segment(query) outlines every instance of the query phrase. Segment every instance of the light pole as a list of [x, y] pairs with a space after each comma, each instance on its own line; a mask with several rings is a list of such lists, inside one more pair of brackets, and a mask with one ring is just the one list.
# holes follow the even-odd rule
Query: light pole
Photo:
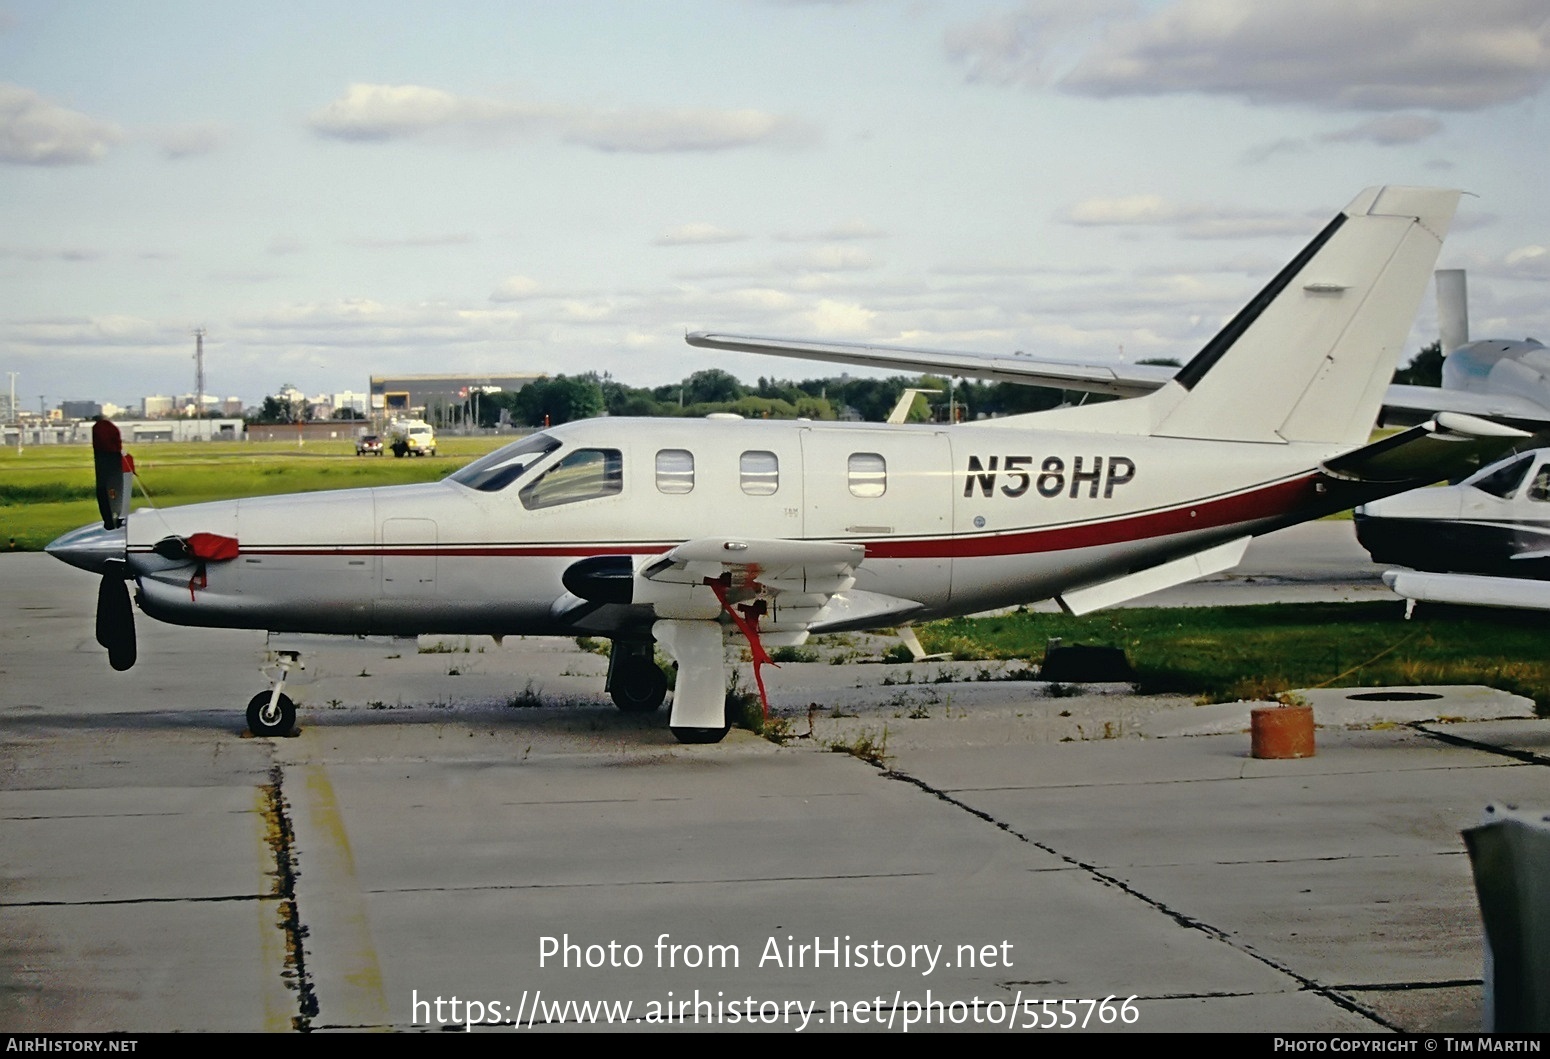
[[19, 457], [22, 453], [22, 443], [20, 421], [16, 404], [16, 381], [18, 376], [17, 372], [12, 371], [8, 373], [10, 381], [10, 417], [16, 426], [16, 450]]

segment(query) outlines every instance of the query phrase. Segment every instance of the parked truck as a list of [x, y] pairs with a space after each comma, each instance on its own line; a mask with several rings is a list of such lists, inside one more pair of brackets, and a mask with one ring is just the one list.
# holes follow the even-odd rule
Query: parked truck
[[424, 421], [416, 420], [398, 420], [388, 424], [388, 444], [395, 457], [435, 455], [436, 449], [436, 439], [433, 427]]

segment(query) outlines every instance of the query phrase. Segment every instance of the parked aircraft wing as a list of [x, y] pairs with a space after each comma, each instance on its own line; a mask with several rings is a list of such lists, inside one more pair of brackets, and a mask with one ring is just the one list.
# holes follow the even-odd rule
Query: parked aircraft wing
[[[1041, 360], [1021, 355], [975, 353], [858, 343], [844, 343], [702, 332], [688, 334], [686, 342], [699, 347], [758, 353], [829, 362], [1107, 394], [1125, 397], [1141, 396], [1163, 386], [1179, 369], [1159, 365], [1083, 363]], [[1445, 412], [1496, 418], [1534, 429], [1550, 426], [1550, 408], [1529, 397], [1510, 393], [1482, 393], [1441, 387], [1392, 384], [1385, 390], [1382, 406], [1387, 419], [1399, 412], [1413, 422], [1415, 417]]]
[[1017, 354], [981, 354], [919, 348], [738, 335], [696, 331], [686, 336], [687, 343], [698, 347], [758, 353], [865, 366], [1110, 394], [1125, 397], [1137, 396], [1159, 389], [1177, 370], [1166, 366], [1045, 361]]
[[1383, 580], [1393, 591], [1411, 601], [1494, 607], [1550, 610], [1550, 581], [1478, 575], [1422, 572], [1407, 570], [1391, 570], [1384, 573]]
[[1542, 428], [1550, 424], [1550, 409], [1528, 397], [1517, 394], [1476, 392], [1427, 386], [1392, 384], [1386, 390], [1383, 405], [1386, 414], [1396, 411], [1427, 415], [1443, 412], [1450, 412], [1501, 419], [1533, 428]]
[[1377, 483], [1413, 482], [1423, 484], [1441, 480], [1474, 468], [1530, 437], [1527, 432], [1470, 416], [1453, 413], [1439, 413], [1433, 420], [1389, 437], [1324, 461], [1320, 469], [1332, 477], [1350, 481]]

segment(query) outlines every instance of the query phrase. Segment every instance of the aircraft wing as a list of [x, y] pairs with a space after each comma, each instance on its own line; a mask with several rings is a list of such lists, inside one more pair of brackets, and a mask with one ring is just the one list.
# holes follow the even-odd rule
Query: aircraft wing
[[[969, 353], [935, 349], [700, 332], [688, 334], [685, 341], [697, 347], [757, 353], [871, 367], [1134, 397], [1156, 390], [1166, 383], [1178, 369], [1156, 365], [1087, 363], [1043, 360], [1017, 354]], [[1443, 411], [1501, 419], [1532, 428], [1550, 425], [1550, 409], [1528, 397], [1516, 394], [1488, 394], [1435, 387], [1395, 384], [1388, 386], [1383, 403], [1384, 411], [1426, 416]]]
[[1383, 580], [1397, 594], [1413, 601], [1506, 608], [1550, 610], [1550, 582], [1532, 579], [1463, 574], [1435, 573], [1407, 570], [1391, 570], [1384, 573]]
[[[649, 603], [664, 617], [674, 616], [683, 590], [713, 591], [722, 609], [751, 623], [767, 643], [776, 646], [800, 644], [812, 630], [830, 630], [876, 624], [879, 619], [902, 618], [922, 607], [918, 601], [854, 590], [855, 575], [865, 556], [864, 546], [832, 542], [718, 537], [703, 537], [683, 543], [643, 566], [637, 576], [649, 585], [640, 585], [634, 594], [636, 602]], [[653, 587], [668, 590], [660, 599], [654, 599]]]
[[686, 342], [697, 347], [758, 353], [865, 366], [1109, 394], [1125, 397], [1139, 396], [1165, 385], [1177, 369], [1163, 366], [1046, 361], [1020, 355], [968, 353], [943, 350], [696, 332], [686, 335]]
[[1517, 394], [1483, 393], [1426, 386], [1392, 384], [1386, 391], [1383, 404], [1386, 411], [1401, 411], [1429, 415], [1440, 411], [1503, 419], [1530, 426], [1550, 425], [1550, 410], [1531, 398]]

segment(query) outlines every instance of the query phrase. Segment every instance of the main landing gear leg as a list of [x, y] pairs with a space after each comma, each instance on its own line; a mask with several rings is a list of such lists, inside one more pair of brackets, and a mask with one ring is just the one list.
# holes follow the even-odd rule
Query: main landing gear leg
[[301, 668], [299, 651], [282, 651], [276, 653], [278, 674], [270, 690], [254, 695], [247, 707], [247, 724], [253, 735], [261, 737], [282, 737], [291, 733], [295, 726], [296, 710], [293, 701], [282, 692], [287, 675], [292, 668]]
[[726, 668], [722, 627], [717, 621], [693, 620], [660, 620], [652, 626], [653, 635], [678, 662], [678, 674], [674, 692], [670, 722], [671, 731], [682, 743], [718, 743], [728, 732], [731, 727], [726, 715]]

